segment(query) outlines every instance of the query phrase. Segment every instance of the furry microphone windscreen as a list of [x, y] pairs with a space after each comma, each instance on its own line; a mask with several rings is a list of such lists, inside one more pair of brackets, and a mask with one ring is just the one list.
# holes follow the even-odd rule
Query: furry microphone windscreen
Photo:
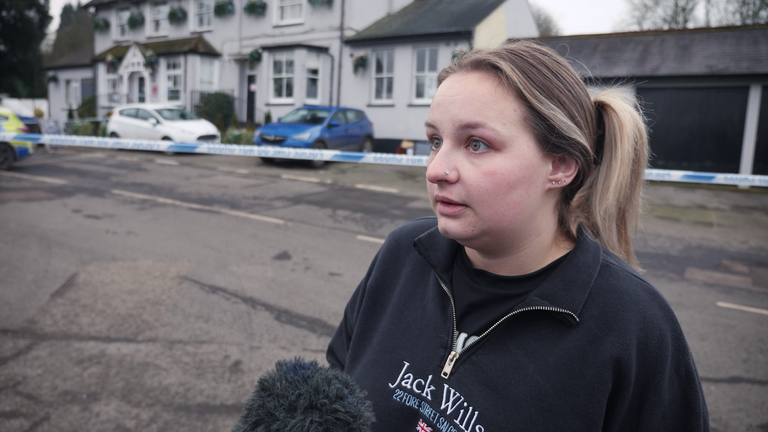
[[369, 431], [371, 424], [375, 421], [371, 403], [365, 399], [365, 393], [358, 388], [348, 375], [341, 371], [320, 366], [316, 361], [306, 361], [298, 357], [292, 360], [277, 360], [275, 370], [269, 371], [258, 379], [255, 390], [246, 402], [242, 416], [234, 427], [232, 432], [314, 432]]

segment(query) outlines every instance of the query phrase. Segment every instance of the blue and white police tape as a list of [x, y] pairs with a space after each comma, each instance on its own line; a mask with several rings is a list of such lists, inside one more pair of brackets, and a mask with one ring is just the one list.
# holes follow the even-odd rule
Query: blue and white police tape
[[[277, 146], [264, 146], [194, 143], [186, 143], [166, 141], [146, 140], [41, 134], [20, 134], [0, 132], [0, 141], [24, 141], [55, 146], [75, 146], [84, 147], [206, 154], [233, 155], [254, 157], [365, 163], [376, 164], [419, 166], [427, 166], [428, 156], [405, 155], [384, 153], [369, 153], [293, 148], [285, 148]], [[651, 169], [647, 169], [646, 180], [731, 185], [768, 187], [768, 176]]]
[[165, 141], [62, 135], [34, 134], [17, 134], [0, 132], [0, 141], [27, 141], [54, 146], [70, 146], [167, 152], [230, 155], [269, 158], [311, 160], [397, 165], [426, 166], [428, 156], [413, 156], [384, 153], [367, 153], [297, 148], [287, 148], [276, 146], [262, 146], [204, 143], [188, 143]]

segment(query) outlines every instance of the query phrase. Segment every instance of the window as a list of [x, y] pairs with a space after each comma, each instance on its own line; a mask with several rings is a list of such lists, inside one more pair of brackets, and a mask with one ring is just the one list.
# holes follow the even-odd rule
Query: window
[[126, 8], [117, 10], [118, 26], [118, 38], [122, 39], [128, 37], [130, 34], [130, 29], [128, 26], [128, 20], [130, 16], [130, 9]]
[[108, 94], [108, 101], [112, 103], [120, 103], [119, 87], [119, 83], [118, 78], [108, 78], [107, 82]]
[[430, 102], [437, 88], [437, 76], [438, 72], [437, 67], [437, 48], [419, 48], [414, 51], [415, 58], [414, 81], [414, 100], [418, 102]]
[[303, 22], [303, 13], [305, 0], [278, 0], [278, 7], [276, 11], [277, 15], [277, 24], [290, 24]]
[[138, 118], [138, 109], [134, 108], [130, 108], [132, 109], [126, 109], [119, 112], [121, 116], [136, 118]]
[[331, 118], [330, 121], [338, 121], [340, 125], [343, 125], [347, 123], [347, 118], [344, 111], [342, 110], [334, 113]]
[[204, 57], [200, 59], [200, 91], [215, 91], [216, 75], [216, 61], [213, 59]]
[[214, 0], [197, 0], [196, 7], [196, 22], [195, 20], [197, 30], [208, 30], [213, 28], [213, 14]]
[[166, 35], [169, 31], [169, 24], [168, 19], [169, 7], [168, 2], [162, 1], [164, 2], [158, 2], [152, 3], [151, 9], [152, 19], [151, 32], [155, 35]]
[[388, 50], [386, 51], [378, 51], [374, 52], [374, 101], [379, 102], [387, 102], [392, 101], [394, 70], [394, 50]]
[[315, 53], [307, 53], [306, 66], [307, 79], [306, 88], [306, 100], [315, 102], [319, 101], [319, 82], [320, 56]]
[[80, 104], [80, 84], [78, 80], [65, 80], [65, 102], [68, 108], [77, 108]]
[[285, 52], [283, 53], [275, 53], [272, 57], [272, 80], [273, 82], [272, 99], [277, 100], [290, 101], [293, 97], [293, 87], [294, 65], [293, 52]]
[[166, 59], [167, 85], [167, 101], [177, 101], [181, 99], [182, 79], [181, 57], [170, 57]]
[[346, 110], [345, 113], [347, 119], [347, 123], [350, 124], [355, 123], [364, 119], [364, 115], [361, 112], [352, 110]]

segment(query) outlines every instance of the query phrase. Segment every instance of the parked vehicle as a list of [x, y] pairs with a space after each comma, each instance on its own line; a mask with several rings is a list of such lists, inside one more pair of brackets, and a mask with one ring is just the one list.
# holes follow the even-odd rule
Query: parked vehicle
[[[340, 107], [306, 105], [292, 111], [274, 123], [267, 124], [258, 129], [254, 135], [253, 141], [254, 145], [270, 145], [286, 147], [324, 149], [335, 149], [368, 152], [372, 152], [374, 138], [373, 125], [362, 110]], [[315, 167], [320, 167], [325, 163], [319, 159], [310, 164]]]
[[[30, 142], [4, 142], [0, 141], [0, 169], [5, 170], [9, 169], [13, 163], [28, 157], [34, 153], [35, 145]], [[28, 133], [30, 130], [19, 118], [14, 112], [6, 108], [0, 107], [0, 131], [12, 133]]]
[[195, 115], [181, 108], [164, 104], [131, 104], [116, 107], [107, 123], [107, 133], [109, 137], [149, 140], [167, 140], [177, 142], [188, 142], [221, 143], [221, 137], [217, 128], [210, 122]]

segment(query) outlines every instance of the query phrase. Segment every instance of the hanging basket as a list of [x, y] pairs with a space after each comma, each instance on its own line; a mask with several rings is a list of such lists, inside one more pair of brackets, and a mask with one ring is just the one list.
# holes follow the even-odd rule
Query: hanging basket
[[105, 18], [101, 17], [94, 19], [93, 25], [94, 31], [97, 32], [101, 33], [106, 31], [109, 30], [110, 26], [110, 21]]
[[174, 25], [179, 24], [185, 22], [187, 17], [187, 13], [185, 9], [181, 6], [175, 8], [171, 8], [168, 13], [168, 20], [170, 24]]
[[333, 1], [334, 0], [308, 0], [308, 3], [315, 7], [319, 6], [323, 6], [332, 7]]
[[251, 0], [246, 2], [243, 8], [245, 13], [251, 16], [264, 16], [266, 12], [267, 7], [267, 3], [262, 0]]
[[233, 14], [235, 10], [234, 4], [232, 0], [222, 0], [220, 1], [216, 1], [214, 7], [214, 15], [217, 17], [224, 17]]
[[149, 69], [153, 72], [155, 72], [160, 59], [158, 57], [152, 50], [148, 50], [145, 52], [144, 63], [144, 67]]
[[117, 72], [118, 66], [119, 68], [120, 60], [116, 58], [115, 58], [110, 54], [108, 54], [105, 60], [105, 62], [107, 69], [107, 73], [113, 73]]
[[47, 77], [47, 83], [52, 84], [58, 84], [59, 82], [58, 76], [56, 74], [52, 74]]
[[131, 30], [135, 29], [144, 25], [145, 19], [143, 13], [139, 12], [131, 13], [127, 21], [128, 26]]
[[362, 54], [358, 56], [352, 55], [352, 60], [354, 75], [361, 71], [364, 71], [367, 67], [368, 59], [367, 54]]
[[262, 53], [261, 49], [257, 48], [256, 48], [249, 52], [248, 57], [249, 64], [251, 69], [257, 64], [261, 62], [262, 58]]

